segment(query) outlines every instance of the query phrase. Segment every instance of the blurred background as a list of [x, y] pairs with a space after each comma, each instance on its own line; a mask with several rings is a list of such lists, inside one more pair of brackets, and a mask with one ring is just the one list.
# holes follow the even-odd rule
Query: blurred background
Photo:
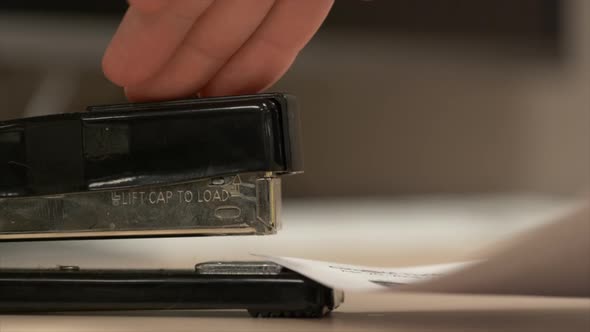
[[[590, 192], [590, 2], [582, 0], [450, 0], [446, 1], [428, 0], [338, 0], [327, 21], [284, 78], [272, 89], [299, 96], [303, 121], [306, 174], [286, 179], [285, 194], [289, 197], [356, 197], [490, 193], [539, 193], [553, 195], [576, 195]], [[100, 58], [127, 6], [123, 0], [79, 1], [32, 1], [2, 0], [0, 7], [0, 119], [84, 110], [87, 105], [124, 102], [122, 91], [104, 78], [100, 68]]]

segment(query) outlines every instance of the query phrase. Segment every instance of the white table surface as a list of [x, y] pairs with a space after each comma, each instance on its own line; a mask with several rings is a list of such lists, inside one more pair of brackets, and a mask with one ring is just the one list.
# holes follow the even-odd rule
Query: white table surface
[[[82, 267], [138, 268], [191, 268], [195, 263], [210, 260], [251, 259], [249, 253], [282, 255], [368, 265], [399, 266], [449, 262], [478, 256], [483, 248], [517, 233], [550, 221], [570, 210], [575, 203], [570, 199], [533, 195], [485, 195], [481, 196], [423, 197], [391, 199], [355, 199], [343, 201], [287, 201], [284, 210], [284, 227], [277, 235], [227, 237], [45, 242], [0, 244], [1, 266], [33, 266], [78, 265]], [[587, 331], [590, 326], [590, 299], [500, 296], [480, 296], [398, 293], [385, 294], [348, 293], [346, 301], [330, 318], [322, 320], [252, 320], [242, 311], [222, 312], [205, 311], [60, 314], [28, 316], [0, 316], [0, 331], [160, 331], [164, 330], [269, 331], [279, 329], [294, 331], [425, 330], [522, 330], [540, 331], [563, 330]]]

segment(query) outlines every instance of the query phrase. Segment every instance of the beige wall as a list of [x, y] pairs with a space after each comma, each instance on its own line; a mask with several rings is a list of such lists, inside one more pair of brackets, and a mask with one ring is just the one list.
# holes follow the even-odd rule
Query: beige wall
[[588, 55], [588, 1], [573, 1], [566, 4], [565, 53], [562, 58], [529, 52], [526, 45], [485, 45], [479, 42], [397, 39], [365, 35], [361, 32], [322, 34], [304, 51], [294, 67], [275, 89], [295, 93], [301, 100], [306, 158], [306, 175], [286, 180], [286, 193], [293, 195], [363, 195], [513, 191], [564, 193], [588, 192], [590, 185], [590, 99]]

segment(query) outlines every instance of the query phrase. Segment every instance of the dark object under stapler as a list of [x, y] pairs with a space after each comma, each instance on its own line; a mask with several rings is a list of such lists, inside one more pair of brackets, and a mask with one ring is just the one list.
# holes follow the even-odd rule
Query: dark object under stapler
[[172, 310], [195, 309], [246, 309], [253, 317], [322, 317], [337, 307], [344, 299], [344, 293], [322, 285], [297, 273], [270, 262], [211, 262], [196, 265], [195, 270], [103, 270], [81, 269], [76, 266], [60, 266], [54, 269], [0, 269], [0, 313], [20, 313], [112, 310]]

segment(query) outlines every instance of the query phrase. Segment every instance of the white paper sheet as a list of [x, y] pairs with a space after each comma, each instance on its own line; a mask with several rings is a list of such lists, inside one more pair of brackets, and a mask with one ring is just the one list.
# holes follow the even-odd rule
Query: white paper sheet
[[407, 267], [399, 268], [389, 268], [362, 266], [312, 260], [290, 257], [283, 257], [260, 255], [255, 255], [274, 262], [289, 269], [297, 272], [307, 277], [330, 287], [352, 291], [360, 291], [383, 290], [392, 287], [430, 280], [458, 270], [472, 264], [471, 262], [466, 262]]
[[479, 261], [447, 264], [394, 268], [385, 268], [342, 264], [289, 257], [262, 256], [328, 286], [351, 291], [383, 290], [392, 289], [425, 292], [536, 295], [590, 297], [590, 204], [581, 207], [577, 212], [562, 218], [554, 223], [543, 226], [515, 237], [505, 246], [495, 250], [487, 250], [491, 255]]

